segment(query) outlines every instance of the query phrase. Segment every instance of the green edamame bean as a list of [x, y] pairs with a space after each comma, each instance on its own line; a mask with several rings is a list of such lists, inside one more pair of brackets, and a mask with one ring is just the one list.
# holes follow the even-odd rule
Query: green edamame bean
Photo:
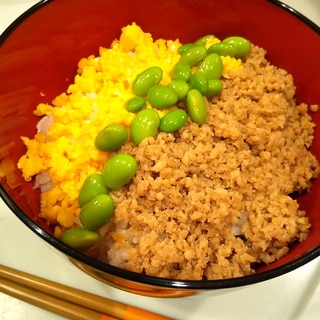
[[185, 62], [191, 67], [196, 65], [197, 64], [205, 58], [207, 54], [207, 50], [205, 46], [203, 45], [195, 45], [191, 47], [182, 54], [180, 59]]
[[190, 78], [190, 82], [191, 88], [197, 89], [202, 95], [204, 95], [206, 94], [208, 89], [208, 85], [207, 80], [202, 73], [198, 72], [196, 72], [192, 74]]
[[186, 98], [186, 96], [190, 88], [187, 82], [181, 79], [178, 79], [174, 80], [168, 84], [168, 87], [174, 89], [177, 94], [178, 98], [178, 101], [180, 101]]
[[190, 116], [191, 120], [200, 125], [204, 124], [206, 120], [207, 116], [207, 108], [205, 100], [201, 93], [196, 89], [192, 89], [188, 92], [187, 97], [187, 109]]
[[176, 104], [178, 100], [178, 96], [174, 89], [170, 87], [161, 85], [156, 85], [152, 87], [151, 87], [147, 95], [148, 102], [154, 107], [158, 109], [163, 109], [168, 108]]
[[234, 57], [236, 53], [236, 51], [235, 47], [230, 44], [221, 42], [219, 43], [217, 43], [210, 46], [207, 51], [208, 55], [212, 53], [216, 53], [221, 56], [227, 56]]
[[111, 196], [107, 194], [100, 194], [95, 197], [88, 203], [84, 206], [82, 208], [79, 215], [79, 219], [81, 223], [84, 228], [91, 231], [96, 230], [101, 227], [109, 221], [113, 214], [114, 210], [114, 205], [113, 200]]
[[244, 37], [236, 36], [232, 36], [222, 40], [222, 43], [226, 43], [233, 46], [235, 49], [235, 57], [238, 58], [242, 59], [246, 57], [249, 53], [251, 49], [251, 42], [245, 38]]
[[139, 111], [143, 109], [146, 105], [146, 100], [142, 97], [137, 96], [132, 98], [127, 101], [125, 106], [127, 111], [129, 112], [133, 112], [134, 113]]
[[214, 35], [210, 34], [208, 35], [206, 35], [198, 39], [193, 43], [196, 45], [204, 45], [204, 47], [207, 43], [209, 41], [215, 38]]
[[96, 243], [100, 240], [100, 236], [98, 232], [94, 231], [91, 231], [84, 228], [76, 228], [65, 231], [60, 238], [62, 242], [75, 249], [83, 249], [92, 245]]
[[132, 92], [138, 96], [145, 96], [150, 88], [155, 85], [159, 83], [161, 81], [163, 72], [161, 68], [157, 66], [153, 66], [153, 67], [148, 68], [137, 75], [135, 79], [132, 84]]
[[171, 111], [162, 117], [160, 121], [160, 130], [168, 133], [173, 132], [178, 130], [186, 123], [187, 119], [187, 114], [184, 110], [180, 109], [176, 109]]
[[95, 145], [99, 150], [106, 151], [114, 151], [118, 149], [125, 144], [128, 138], [128, 134], [127, 129], [123, 126], [119, 124], [112, 124], [108, 125], [103, 129], [99, 132], [95, 139]]
[[147, 137], [151, 137], [155, 136], [158, 132], [159, 122], [160, 124], [160, 119], [159, 115], [155, 110], [151, 108], [147, 108], [139, 112], [132, 121], [130, 127], [130, 133], [132, 141], [137, 145], [145, 138]]
[[181, 45], [178, 49], [178, 53], [181, 55], [185, 52], [190, 48], [195, 45], [193, 44], [195, 43], [188, 43]]
[[207, 98], [210, 98], [218, 94], [222, 91], [223, 87], [223, 82], [219, 79], [211, 79], [209, 80], [208, 81], [208, 89], [206, 95]]
[[172, 70], [171, 75], [172, 80], [183, 80], [187, 82], [189, 79], [192, 73], [190, 66], [186, 62], [182, 61], [180, 61], [176, 63]]
[[200, 65], [198, 69], [198, 72], [202, 74], [207, 80], [212, 79], [218, 79], [221, 77], [223, 69], [223, 63], [220, 56], [216, 53], [211, 53], [204, 58]]
[[106, 187], [111, 190], [115, 190], [119, 189], [125, 185], [129, 183], [136, 173], [137, 167], [137, 163], [134, 157], [128, 154], [119, 153], [110, 158], [105, 165], [102, 172], [103, 180]]
[[84, 182], [80, 190], [78, 198], [78, 203], [80, 207], [82, 207], [89, 202], [96, 196], [99, 194], [106, 194], [108, 193], [108, 189], [104, 186], [103, 179], [101, 174], [92, 174], [87, 177]]

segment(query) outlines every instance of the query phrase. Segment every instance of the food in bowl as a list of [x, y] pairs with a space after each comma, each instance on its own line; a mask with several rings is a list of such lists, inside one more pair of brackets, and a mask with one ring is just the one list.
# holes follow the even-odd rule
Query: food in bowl
[[[168, 86], [172, 81], [172, 73], [184, 53], [178, 54], [182, 44], [177, 40], [153, 40], [151, 35], [142, 31], [135, 23], [124, 28], [119, 39], [113, 42], [110, 49], [100, 48], [100, 56], [91, 56], [80, 61], [75, 81], [66, 92], [55, 98], [52, 104], [38, 104], [35, 114], [43, 118], [38, 122], [38, 133], [32, 138], [22, 137], [27, 149], [18, 164], [26, 180], [35, 179], [35, 188], [41, 188], [41, 217], [55, 227], [55, 237], [64, 239], [69, 230], [83, 233], [90, 246], [83, 248], [82, 244], [69, 238], [66, 242], [101, 260], [124, 269], [159, 277], [192, 280], [233, 278], [254, 273], [257, 265], [270, 263], [284, 256], [295, 242], [304, 240], [308, 235], [311, 225], [304, 211], [300, 210], [293, 194], [308, 191], [314, 179], [318, 177], [320, 169], [317, 159], [308, 150], [312, 143], [314, 126], [308, 111], [317, 111], [318, 106], [296, 105], [293, 78], [287, 72], [272, 65], [267, 60], [265, 50], [251, 43], [248, 54], [232, 58], [230, 52], [221, 54], [222, 68], [218, 77], [223, 85], [216, 93], [202, 100], [196, 94], [194, 107], [201, 105], [200, 111], [188, 109], [188, 100], [184, 95], [172, 105], [154, 108], [148, 103], [128, 110], [128, 101], [136, 97], [132, 89], [136, 77], [150, 68], [160, 67], [162, 71], [160, 82], [154, 85]], [[104, 225], [82, 228], [81, 213], [88, 203], [79, 203], [79, 195], [88, 176], [103, 174], [106, 164], [118, 154], [131, 156], [136, 162], [137, 166], [129, 182], [104, 192], [113, 200], [114, 212], [111, 218], [109, 212]], [[96, 139], [103, 129], [112, 124], [120, 125], [130, 131], [129, 139], [116, 150], [108, 151], [97, 148]], [[141, 111], [156, 111], [160, 122], [152, 134], [132, 139], [132, 124]], [[177, 110], [183, 110], [188, 115], [174, 131], [158, 130], [162, 118]], [[204, 38], [206, 48], [220, 42], [216, 37]], [[198, 81], [188, 92], [201, 92]], [[198, 69], [198, 62], [191, 67], [193, 75]], [[158, 71], [152, 68], [152, 75]]]

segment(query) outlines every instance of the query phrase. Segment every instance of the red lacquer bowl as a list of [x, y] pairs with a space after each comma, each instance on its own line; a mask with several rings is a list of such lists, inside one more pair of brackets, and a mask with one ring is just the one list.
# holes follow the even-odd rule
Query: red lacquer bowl
[[[254, 43], [267, 49], [269, 60], [293, 74], [297, 88], [297, 101], [312, 104], [320, 104], [320, 29], [303, 16], [277, 1], [253, 0], [226, 0], [222, 1], [180, 0], [149, 1], [137, 0], [93, 0], [89, 1], [69, 0], [43, 0], [17, 19], [2, 35], [0, 41], [0, 160], [6, 169], [1, 174], [1, 196], [13, 212], [34, 232], [57, 249], [65, 254], [78, 266], [95, 277], [105, 282], [128, 291], [151, 296], [169, 297], [190, 295], [198, 291], [240, 286], [267, 280], [283, 274], [301, 266], [320, 255], [320, 179], [316, 181], [311, 191], [299, 198], [300, 205], [307, 213], [313, 226], [310, 236], [303, 242], [293, 247], [289, 254], [277, 262], [262, 268], [254, 275], [238, 278], [209, 281], [178, 281], [147, 276], [130, 272], [102, 263], [68, 247], [53, 237], [52, 232], [43, 221], [37, 217], [39, 209], [39, 194], [32, 184], [24, 182], [15, 164], [25, 150], [19, 136], [34, 136], [37, 119], [32, 112], [39, 102], [51, 102], [52, 98], [64, 91], [73, 80], [78, 60], [83, 57], [98, 53], [99, 46], [109, 46], [112, 40], [119, 36], [121, 27], [134, 21], [156, 38], [179, 39], [183, 42], [191, 41], [205, 34], [212, 33], [221, 38], [236, 34], [246, 37]], [[320, 159], [320, 130], [320, 112], [312, 114], [313, 120], [316, 124], [313, 153]]]

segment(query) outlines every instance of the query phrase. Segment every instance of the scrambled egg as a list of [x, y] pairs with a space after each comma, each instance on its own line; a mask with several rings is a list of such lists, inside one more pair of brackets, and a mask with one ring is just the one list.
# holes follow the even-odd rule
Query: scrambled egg
[[[139, 26], [134, 23], [123, 28], [120, 38], [115, 40], [109, 48], [100, 48], [99, 55], [81, 59], [78, 65], [78, 71], [74, 81], [65, 92], [54, 99], [51, 104], [39, 104], [34, 112], [38, 117], [43, 117], [38, 126], [38, 132], [32, 139], [21, 137], [27, 148], [26, 154], [19, 161], [18, 166], [22, 171], [25, 180], [30, 181], [34, 176], [38, 176], [38, 185], [43, 186], [49, 182], [49, 187], [43, 189], [41, 195], [41, 208], [40, 216], [51, 224], [56, 225], [55, 234], [58, 238], [62, 231], [73, 226], [80, 211], [77, 200], [79, 191], [85, 178], [90, 174], [101, 172], [108, 157], [108, 153], [97, 150], [94, 144], [95, 138], [99, 131], [109, 124], [116, 123], [129, 127], [135, 115], [125, 110], [125, 102], [133, 96], [131, 85], [137, 74], [147, 68], [155, 65], [161, 67], [163, 71], [163, 77], [160, 83], [165, 85], [171, 81], [170, 72], [179, 59], [178, 49], [181, 44], [178, 40], [166, 40], [160, 39], [153, 41], [151, 34], [143, 32]], [[228, 57], [222, 57], [224, 65], [224, 75], [230, 69], [236, 69], [241, 68], [241, 60]], [[40, 181], [43, 176], [44, 182]], [[213, 40], [219, 42], [218, 38]]]

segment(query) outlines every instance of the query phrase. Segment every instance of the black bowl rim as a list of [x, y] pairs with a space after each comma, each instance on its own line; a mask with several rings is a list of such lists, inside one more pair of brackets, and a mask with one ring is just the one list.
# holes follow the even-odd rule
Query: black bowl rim
[[[140, 274], [109, 265], [100, 261], [94, 259], [66, 245], [44, 230], [25, 214], [21, 209], [12, 199], [1, 183], [0, 186], [0, 196], [13, 213], [30, 229], [48, 243], [68, 256], [101, 272], [104, 272], [116, 277], [123, 278], [130, 281], [147, 285], [166, 288], [184, 290], [205, 290], [227, 288], [237, 287], [262, 282], [283, 275], [300, 267], [320, 256], [320, 245], [316, 247], [302, 256], [286, 264], [276, 268], [246, 276], [227, 279], [209, 280], [179, 280], [162, 278]], [[15, 29], [28, 17], [47, 4], [55, 0], [41, 0], [23, 13], [15, 20], [10, 24], [0, 36], [0, 47]], [[278, 0], [264, 0], [275, 5], [291, 14], [305, 23], [312, 29], [320, 35], [320, 27], [308, 18], [288, 5]]]

